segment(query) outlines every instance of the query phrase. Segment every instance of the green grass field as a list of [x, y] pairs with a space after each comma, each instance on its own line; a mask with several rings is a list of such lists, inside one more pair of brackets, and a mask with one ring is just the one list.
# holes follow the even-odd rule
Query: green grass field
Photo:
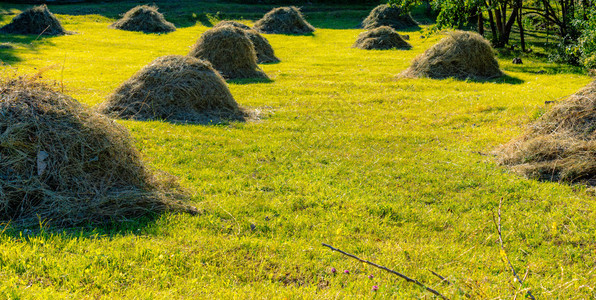
[[[308, 6], [304, 11], [317, 30], [312, 36], [266, 35], [282, 63], [261, 66], [273, 82], [236, 81], [228, 84], [236, 100], [245, 107], [261, 110], [261, 121], [218, 125], [184, 125], [155, 121], [117, 121], [129, 128], [148, 164], [179, 177], [182, 185], [194, 195], [188, 201], [206, 212], [199, 216], [163, 215], [155, 220], [142, 220], [106, 228], [34, 229], [30, 232], [0, 227], [0, 299], [101, 299], [124, 298], [152, 299], [255, 298], [294, 299], [333, 298], [434, 298], [430, 293], [393, 275], [358, 262], [321, 246], [324, 242], [417, 279], [453, 298], [508, 299], [524, 297], [526, 289], [539, 299], [596, 299], [596, 206], [593, 189], [525, 179], [495, 164], [494, 149], [523, 132], [524, 126], [547, 110], [546, 102], [570, 95], [592, 80], [580, 70], [525, 56], [523, 65], [512, 65], [509, 58], [499, 59], [507, 78], [485, 82], [421, 79], [396, 79], [396, 75], [408, 67], [410, 61], [441, 38], [438, 34], [423, 39], [420, 32], [408, 32], [413, 50], [366, 51], [350, 48], [361, 29], [354, 29], [371, 7]], [[185, 55], [206, 27], [207, 12], [249, 23], [272, 7], [214, 2], [157, 2], [179, 29], [168, 35], [156, 35], [119, 31], [106, 28], [117, 16], [138, 3], [50, 6], [66, 28], [78, 34], [58, 37], [0, 36], [0, 42], [16, 42], [16, 49], [0, 50], [0, 59], [23, 74], [42, 71], [44, 78], [63, 83], [65, 93], [91, 106], [101, 103], [111, 91], [154, 58], [171, 54]], [[507, 255], [522, 277], [528, 272], [524, 287], [518, 285], [504, 261], [491, 215], [503, 200], [503, 236]], [[1, 24], [7, 23], [24, 5], [0, 4]], [[429, 271], [433, 270], [449, 279], [454, 285], [443, 283]]]

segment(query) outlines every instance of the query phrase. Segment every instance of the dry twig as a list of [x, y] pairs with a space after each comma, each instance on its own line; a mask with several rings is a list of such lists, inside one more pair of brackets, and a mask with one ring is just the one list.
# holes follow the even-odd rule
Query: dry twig
[[322, 243], [322, 245], [329, 248], [333, 251], [336, 251], [340, 253], [355, 259], [359, 261], [373, 266], [398, 276], [404, 279], [409, 282], [413, 283], [442, 298], [443, 299], [449, 299], [437, 291], [427, 286], [415, 279], [413, 279], [403, 274], [372, 262], [362, 259], [352, 254], [343, 251], [327, 244]]
[[[498, 211], [498, 219], [495, 215], [493, 211], [493, 221], [498, 232], [499, 241], [501, 250], [501, 254], [504, 258], [508, 264], [508, 265], [514, 276], [519, 282], [522, 287], [523, 285], [523, 280], [519, 278], [518, 274], [516, 273], [515, 269], [509, 259], [505, 250], [503, 241], [502, 236], [501, 219], [502, 197], [500, 200]], [[532, 292], [528, 290], [527, 294], [531, 299], [535, 300], [535, 297], [530, 293]], [[524, 278], [525, 280], [525, 275]]]

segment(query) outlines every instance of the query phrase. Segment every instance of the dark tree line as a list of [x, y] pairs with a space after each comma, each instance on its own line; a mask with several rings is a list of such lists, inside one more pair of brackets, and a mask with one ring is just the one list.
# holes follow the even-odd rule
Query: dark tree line
[[521, 50], [526, 51], [525, 24], [533, 24], [534, 29], [548, 31], [552, 30], [560, 37], [561, 43], [558, 47], [562, 48], [560, 55], [565, 61], [577, 64], [582, 64], [592, 68], [596, 67], [596, 0], [388, 0], [390, 4], [410, 7], [414, 5], [423, 5], [432, 6], [438, 14], [436, 27], [441, 28], [459, 28], [474, 24], [481, 35], [486, 36], [485, 27], [489, 28], [491, 41], [494, 47], [501, 48], [509, 45], [514, 24], [519, 30], [520, 44]]

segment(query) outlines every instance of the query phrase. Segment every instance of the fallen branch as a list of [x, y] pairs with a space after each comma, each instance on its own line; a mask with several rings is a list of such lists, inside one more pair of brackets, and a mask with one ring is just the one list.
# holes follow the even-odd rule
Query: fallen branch
[[392, 270], [388, 268], [360, 258], [352, 254], [347, 253], [341, 250], [329, 245], [322, 243], [322, 246], [329, 247], [332, 251], [336, 251], [340, 253], [355, 259], [359, 261], [373, 266], [398, 276], [404, 279], [409, 282], [413, 283], [442, 298], [448, 300], [448, 298], [437, 291], [427, 286], [415, 279], [409, 277], [396, 271]]
[[461, 288], [457, 286], [452, 282], [448, 280], [448, 279], [437, 273], [432, 270], [429, 269], [428, 271], [432, 273], [434, 275], [442, 280], [442, 281], [447, 283], [447, 284], [455, 286], [459, 291], [461, 293], [468, 298], [472, 297], [468, 294], [469, 293], [464, 292]]
[[[501, 216], [502, 200], [503, 200], [501, 197], [498, 210], [498, 220], [493, 211], [493, 221], [498, 232], [499, 241], [502, 255], [505, 259], [514, 276], [519, 282], [522, 287], [523, 285], [523, 280], [519, 278], [518, 274], [516, 273], [515, 269], [509, 259], [504, 247], [503, 238], [502, 240], [501, 221]], [[530, 293], [532, 292], [528, 290], [527, 295], [533, 300], [535, 300], [535, 297]], [[527, 272], [526, 275], [527, 277]], [[525, 275], [524, 278], [525, 280]]]

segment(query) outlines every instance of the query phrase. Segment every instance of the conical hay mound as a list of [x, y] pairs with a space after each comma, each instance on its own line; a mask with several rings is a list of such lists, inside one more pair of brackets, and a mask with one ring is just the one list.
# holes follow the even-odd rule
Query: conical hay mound
[[419, 24], [413, 19], [409, 13], [403, 11], [402, 8], [396, 5], [391, 5], [383, 4], [385, 5], [380, 5], [374, 8], [363, 22], [361, 26], [365, 29], [370, 30], [379, 27], [384, 26], [388, 26], [396, 30], [398, 30], [416, 26]]
[[238, 22], [232, 21], [220, 21], [215, 27], [232, 26], [244, 30], [246, 34], [252, 42], [256, 52], [257, 58], [257, 63], [261, 64], [264, 63], [276, 63], [280, 61], [275, 55], [274, 51], [268, 40], [260, 34], [246, 25]]
[[49, 10], [45, 4], [44, 5], [36, 6], [26, 10], [18, 15], [8, 24], [0, 28], [0, 33], [12, 34], [59, 35], [67, 34], [59, 21]]
[[388, 26], [382, 26], [377, 28], [361, 33], [352, 47], [361, 49], [370, 50], [377, 49], [375, 50], [398, 49], [410, 49], [413, 47], [408, 43], [394, 30]]
[[158, 12], [158, 7], [146, 5], [142, 5], [133, 8], [127, 12], [125, 14], [121, 19], [109, 26], [111, 28], [129, 31], [134, 31], [148, 33], [166, 33], [175, 31], [176, 27], [172, 23], [168, 22], [160, 12]]
[[111, 116], [121, 118], [148, 119], [162, 119], [174, 121], [183, 121], [204, 123], [221, 119], [234, 120], [244, 120], [244, 113], [232, 96], [224, 80], [212, 67], [208, 62], [186, 56], [165, 56], [157, 59], [146, 66], [117, 88], [99, 108], [100, 111]]
[[104, 116], [93, 111], [69, 97], [54, 91], [45, 85], [21, 79], [0, 79], [0, 187], [0, 222], [29, 226], [41, 220], [57, 226], [89, 223], [94, 224], [112, 221], [121, 221], [140, 216], [174, 210], [192, 210], [174, 199], [183, 195], [176, 191], [176, 181], [159, 179], [144, 166], [127, 129]]
[[257, 21], [252, 28], [261, 33], [288, 34], [306, 34], [314, 32], [315, 28], [305, 20], [305, 18], [297, 7], [292, 6], [290, 7], [282, 7], [276, 8], [264, 15], [261, 19]]
[[492, 48], [488, 41], [478, 34], [472, 32], [456, 31], [448, 34], [447, 36], [420, 55], [415, 58], [409, 68], [399, 75], [399, 76], [414, 78], [423, 77], [427, 77], [439, 79], [451, 77], [464, 80], [470, 78], [470, 79], [483, 80], [499, 77], [504, 75], [500, 69]]
[[525, 134], [513, 140], [497, 150], [500, 164], [509, 166], [517, 172], [533, 179], [572, 182], [581, 182], [596, 186], [596, 81], [593, 82], [565, 100], [557, 104], [534, 123], [530, 125]]
[[257, 60], [255, 48], [253, 44], [247, 35], [244, 30], [228, 25], [210, 29], [203, 33], [190, 51], [189, 56], [209, 61], [217, 71], [221, 73], [224, 78], [229, 79], [254, 78], [261, 78], [268, 79], [267, 75], [257, 66]]

